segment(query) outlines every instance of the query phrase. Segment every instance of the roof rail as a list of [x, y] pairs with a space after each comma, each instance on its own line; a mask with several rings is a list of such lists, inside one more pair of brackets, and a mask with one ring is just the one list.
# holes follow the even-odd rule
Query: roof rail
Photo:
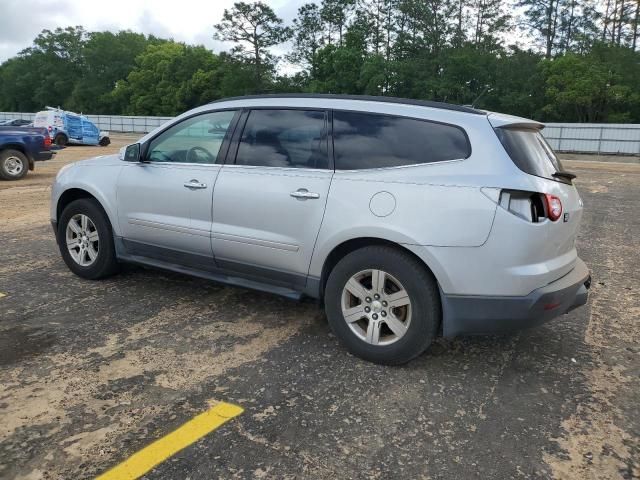
[[358, 95], [328, 94], [297, 94], [289, 93], [287, 94], [268, 94], [239, 96], [219, 99], [209, 103], [211, 104], [229, 101], [256, 99], [293, 98], [352, 100], [369, 101], [376, 102], [401, 104], [421, 106], [481, 115], [486, 115], [486, 112], [471, 107], [439, 102], [424, 100], [420, 100], [382, 96]]

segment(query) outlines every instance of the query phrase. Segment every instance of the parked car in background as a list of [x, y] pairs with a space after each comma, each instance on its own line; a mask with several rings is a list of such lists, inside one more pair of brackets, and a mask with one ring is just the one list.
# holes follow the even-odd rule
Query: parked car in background
[[85, 145], [97, 145], [106, 146], [110, 144], [109, 132], [105, 131], [100, 131], [96, 125], [83, 115], [47, 106], [46, 110], [36, 113], [33, 126], [47, 128], [51, 139], [57, 146], [64, 146], [68, 144]]
[[51, 218], [61, 255], [70, 269], [82, 278], [97, 279], [117, 272], [120, 262], [134, 262], [297, 298], [305, 295], [323, 300], [330, 327], [351, 352], [365, 359], [386, 364], [404, 363], [424, 351], [441, 331], [446, 336], [495, 332], [540, 324], [586, 303], [590, 284], [589, 270], [577, 254], [575, 242], [584, 206], [570, 174], [566, 172], [540, 133], [544, 125], [532, 120], [441, 103], [377, 97], [317, 95], [273, 95], [220, 100], [185, 113], [121, 150], [121, 155], [103, 156], [66, 166], [60, 171], [52, 188]]
[[26, 126], [32, 126], [32, 122], [31, 120], [19, 119], [7, 119], [9, 120], [0, 121], [0, 126], [15, 126], [19, 127]]
[[6, 180], [17, 180], [24, 177], [29, 171], [34, 169], [34, 163], [38, 161], [50, 160], [55, 153], [51, 151], [51, 140], [46, 129], [34, 127], [0, 126], [0, 178]]

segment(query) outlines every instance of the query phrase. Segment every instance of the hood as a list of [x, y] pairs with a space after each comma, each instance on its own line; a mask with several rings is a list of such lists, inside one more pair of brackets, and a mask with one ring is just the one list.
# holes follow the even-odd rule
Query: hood
[[112, 166], [122, 165], [123, 161], [119, 159], [118, 154], [113, 154], [109, 155], [104, 155], [95, 157], [75, 163], [78, 165], [81, 166], [109, 166], [114, 165]]

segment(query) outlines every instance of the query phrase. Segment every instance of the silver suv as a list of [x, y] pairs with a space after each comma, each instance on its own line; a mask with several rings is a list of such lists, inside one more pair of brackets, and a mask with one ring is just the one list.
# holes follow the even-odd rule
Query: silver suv
[[333, 331], [351, 352], [365, 359], [386, 364], [404, 363], [424, 351], [439, 333], [446, 336], [507, 330], [544, 322], [587, 302], [590, 274], [574, 246], [583, 206], [572, 180], [541, 135], [542, 124], [531, 120], [452, 105], [390, 98], [323, 95], [248, 96], [217, 101], [185, 113], [112, 156], [103, 156], [66, 166], [59, 172], [52, 190], [51, 219], [63, 259], [75, 274], [93, 280], [115, 273], [120, 262], [130, 262], [194, 275], [221, 282], [266, 291], [297, 299], [304, 295], [322, 300]]

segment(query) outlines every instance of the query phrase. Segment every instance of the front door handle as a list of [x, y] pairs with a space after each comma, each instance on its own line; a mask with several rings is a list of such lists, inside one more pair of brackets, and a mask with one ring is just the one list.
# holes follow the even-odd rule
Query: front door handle
[[194, 189], [203, 189], [208, 187], [205, 183], [200, 183], [197, 179], [193, 179], [189, 182], [187, 182], [183, 184], [185, 188]]
[[306, 189], [302, 188], [290, 193], [290, 196], [299, 199], [317, 199], [321, 198], [319, 193], [310, 192]]

